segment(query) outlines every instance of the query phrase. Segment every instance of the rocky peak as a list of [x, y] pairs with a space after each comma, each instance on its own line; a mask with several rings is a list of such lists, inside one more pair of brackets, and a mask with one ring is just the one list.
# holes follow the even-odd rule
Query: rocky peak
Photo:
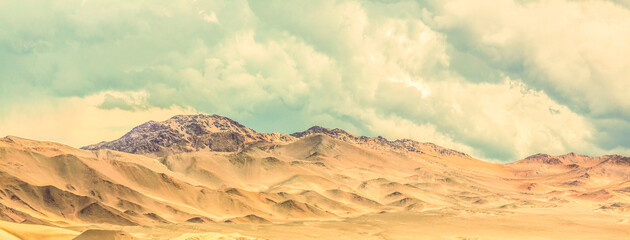
[[291, 136], [299, 138], [314, 134], [324, 134], [334, 139], [355, 144], [367, 146], [373, 149], [386, 150], [406, 151], [424, 153], [428, 152], [437, 153], [441, 155], [457, 156], [462, 157], [469, 157], [467, 154], [450, 149], [442, 147], [432, 143], [424, 143], [409, 139], [403, 139], [392, 141], [390, 141], [381, 136], [375, 137], [357, 136], [339, 128], [331, 129], [318, 126], [314, 126], [305, 131], [293, 133]]
[[191, 135], [199, 135], [217, 132], [235, 132], [252, 135], [257, 133], [255, 131], [246, 127], [239, 123], [229, 118], [217, 115], [208, 115], [201, 114], [197, 115], [177, 115], [166, 121], [164, 123], [173, 128], [178, 128], [182, 130], [184, 134]]
[[584, 157], [585, 155], [578, 154], [574, 152], [569, 152], [571, 153], [568, 153], [562, 156], [571, 157], [576, 157], [581, 156], [579, 157]]
[[[559, 165], [564, 164], [574, 166], [592, 166], [600, 163], [609, 159], [619, 159], [613, 156], [615, 155], [609, 155], [597, 157], [593, 157], [572, 152], [562, 155], [555, 156], [541, 153], [530, 156], [522, 160], [514, 162], [513, 164], [526, 163], [536, 163], [554, 165]], [[611, 162], [614, 161], [616, 160], [611, 160]]]
[[553, 156], [546, 154], [542, 153], [538, 153], [533, 155], [532, 155], [525, 158], [526, 159], [537, 159], [550, 158]]
[[258, 133], [229, 118], [217, 115], [208, 115], [201, 114], [197, 115], [177, 115], [163, 122], [150, 121], [136, 127], [117, 140], [90, 145], [82, 149], [94, 150], [103, 148], [132, 153], [159, 156], [163, 156], [175, 153], [205, 150], [230, 152], [237, 151], [249, 143], [262, 141], [271, 142], [282, 142], [291, 140], [293, 137], [283, 134], [274, 134]]
[[616, 155], [606, 155], [601, 157], [605, 159], [602, 163], [608, 163], [617, 165], [621, 165], [630, 166], [630, 157], [629, 157], [618, 155], [614, 154]]
[[558, 157], [546, 154], [540, 153], [537, 154], [529, 156], [522, 160], [515, 162], [516, 163], [530, 163], [547, 164], [554, 165], [563, 164], [563, 161], [558, 158]]
[[359, 138], [357, 136], [338, 128], [333, 129], [321, 127], [322, 126], [314, 126], [302, 132], [297, 132], [290, 135], [297, 138], [301, 138], [312, 134], [317, 134], [319, 133], [327, 135], [338, 140], [347, 141], [351, 142], [356, 143]]

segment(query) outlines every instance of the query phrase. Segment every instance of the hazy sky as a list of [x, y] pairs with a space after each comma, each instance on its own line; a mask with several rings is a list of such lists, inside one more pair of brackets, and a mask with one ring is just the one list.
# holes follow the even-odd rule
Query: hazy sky
[[134, 126], [149, 120], [164, 120], [175, 114], [203, 113], [225, 115], [258, 131], [289, 133], [303, 130], [313, 125], [342, 128], [360, 135], [406, 138], [437, 143], [490, 161], [513, 161], [539, 152], [562, 154], [572, 151], [592, 155], [616, 153], [630, 155], [630, 1], [575, 1], [447, 0], [425, 1], [163, 1], [151, 0], [94, 1], [20, 1], [0, 1], [0, 134], [65, 143], [76, 147], [119, 137]]

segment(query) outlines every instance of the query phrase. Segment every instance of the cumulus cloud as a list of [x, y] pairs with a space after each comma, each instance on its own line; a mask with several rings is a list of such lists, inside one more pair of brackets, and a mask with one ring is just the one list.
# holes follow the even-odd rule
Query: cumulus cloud
[[[432, 14], [427, 17], [434, 27], [456, 38], [465, 39], [453, 41], [455, 47], [459, 50], [476, 56], [487, 64], [509, 75], [517, 77], [529, 87], [543, 91], [556, 101], [589, 118], [602, 131], [608, 131], [607, 121], [601, 119], [616, 119], [630, 125], [630, 97], [626, 94], [630, 86], [630, 62], [628, 58], [630, 51], [630, 10], [619, 5], [627, 5], [627, 1], [608, 2], [604, 1], [555, 1], [525, 2], [504, 0], [500, 1], [460, 1], [456, 0], [434, 5]], [[610, 145], [629, 147], [628, 141], [617, 137], [613, 141], [617, 143]], [[611, 141], [603, 137], [601, 141]]]
[[629, 151], [622, 141], [630, 130], [630, 102], [624, 92], [628, 88], [627, 63], [629, 33], [627, 9], [616, 3], [551, 1], [524, 4], [507, 0], [487, 2], [453, 1], [387, 2], [351, 1], [251, 1], [107, 2], [89, 1], [79, 4], [57, 0], [44, 4], [26, 1], [10, 2], [0, 6], [0, 55], [0, 103], [8, 107], [0, 109], [0, 133], [58, 141], [79, 146], [117, 137], [135, 125], [152, 119], [159, 120], [175, 114], [200, 112], [222, 114], [260, 131], [294, 132], [315, 125], [343, 128], [355, 133], [433, 142], [489, 160], [510, 161], [539, 152], [558, 154], [573, 151], [590, 154]]
[[[505, 65], [519, 65], [523, 80], [556, 96], [559, 100], [572, 105], [576, 110], [598, 116], [621, 114], [630, 119], [630, 102], [625, 92], [630, 88], [629, 74], [627, 70], [630, 66], [627, 57], [630, 53], [630, 46], [626, 43], [630, 36], [630, 11], [608, 2], [601, 1], [585, 2], [553, 1], [549, 3], [539, 2], [524, 4], [509, 2], [499, 5], [501, 9], [491, 11], [480, 9], [483, 4], [476, 3], [472, 6], [467, 2], [451, 2], [446, 7], [448, 16], [441, 19], [437, 17], [438, 26], [443, 21], [446, 28], [451, 24], [466, 22], [471, 25], [464, 28], [472, 29], [473, 43], [493, 61], [508, 63]], [[477, 16], [484, 14], [484, 19]]]

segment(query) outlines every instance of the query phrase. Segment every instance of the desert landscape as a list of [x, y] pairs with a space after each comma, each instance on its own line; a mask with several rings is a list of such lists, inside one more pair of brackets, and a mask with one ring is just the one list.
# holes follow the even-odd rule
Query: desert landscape
[[93, 144], [78, 149], [59, 143], [40, 141], [11, 136], [0, 138], [0, 239], [29, 240], [171, 239], [176, 240], [220, 239], [532, 239], [630, 239], [630, 158], [618, 155], [588, 156], [573, 153], [557, 156], [538, 154], [506, 164], [490, 163], [476, 159], [465, 153], [432, 144], [405, 139], [391, 140], [380, 137], [357, 136], [341, 129], [331, 129], [317, 126], [291, 134], [257, 132], [224, 116], [197, 114], [176, 116], [164, 121], [152, 121], [139, 125], [117, 140]]
[[0, 240], [482, 240], [529, 239], [630, 240], [630, 0], [192, 0], [0, 0]]

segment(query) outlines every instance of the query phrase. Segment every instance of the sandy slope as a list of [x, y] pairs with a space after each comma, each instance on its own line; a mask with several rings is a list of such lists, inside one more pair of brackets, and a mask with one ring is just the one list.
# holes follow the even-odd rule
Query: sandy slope
[[[213, 139], [221, 126], [236, 129], [250, 140], [232, 152], [202, 151], [178, 152], [158, 147], [161, 157], [130, 154], [105, 149], [81, 150], [60, 144], [9, 137], [0, 139], [0, 219], [5, 221], [0, 226], [1, 239], [67, 239], [89, 229], [122, 230], [139, 239], [168, 239], [182, 236], [191, 239], [239, 239], [238, 235], [215, 235], [236, 233], [267, 239], [357, 239], [551, 239], [570, 233], [573, 239], [622, 239], [630, 236], [630, 158], [616, 155], [591, 157], [575, 154], [552, 156], [540, 154], [506, 165], [483, 162], [464, 154], [427, 143], [359, 137], [338, 129], [313, 128], [304, 132], [282, 137], [260, 134], [224, 119], [218, 124], [209, 124]], [[86, 232], [87, 240], [101, 234]], [[151, 150], [152, 146], [142, 145], [142, 151]], [[277, 140], [253, 142], [268, 137]], [[16, 223], [35, 223], [40, 225], [29, 225]]]
[[237, 233], [230, 234], [208, 233], [186, 233], [179, 237], [173, 238], [170, 240], [257, 240], [260, 238], [255, 238], [243, 236]]
[[0, 239], [7, 240], [19, 239], [22, 240], [67, 240], [71, 239], [80, 234], [79, 232], [53, 227], [37, 225], [27, 224], [21, 224], [8, 222], [4, 221], [0, 221]]

